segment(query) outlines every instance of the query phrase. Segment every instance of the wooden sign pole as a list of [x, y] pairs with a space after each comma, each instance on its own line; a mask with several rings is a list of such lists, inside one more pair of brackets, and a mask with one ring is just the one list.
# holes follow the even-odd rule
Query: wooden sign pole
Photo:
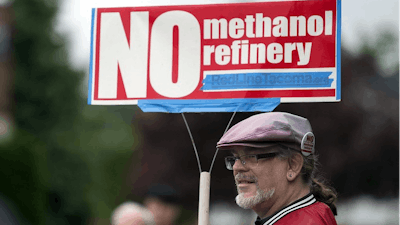
[[208, 172], [202, 172], [200, 175], [199, 196], [199, 202], [198, 221], [198, 225], [209, 225], [209, 210], [210, 190], [210, 173]]

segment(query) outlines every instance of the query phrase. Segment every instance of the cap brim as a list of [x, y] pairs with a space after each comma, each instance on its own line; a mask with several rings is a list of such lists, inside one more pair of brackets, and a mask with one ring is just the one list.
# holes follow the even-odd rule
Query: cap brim
[[275, 143], [260, 143], [254, 142], [252, 143], [229, 143], [218, 145], [217, 146], [218, 149], [222, 150], [226, 150], [231, 148], [232, 147], [236, 146], [240, 146], [256, 148], [263, 148], [273, 146], [277, 144]]
[[228, 143], [217, 145], [217, 148], [221, 150], [228, 150], [235, 146], [240, 146], [256, 148], [264, 148], [273, 146], [278, 144], [281, 145], [285, 146], [298, 151], [301, 151], [298, 145], [298, 144], [293, 143], [281, 142], [269, 142], [265, 143], [261, 142], [245, 142], [243, 143]]

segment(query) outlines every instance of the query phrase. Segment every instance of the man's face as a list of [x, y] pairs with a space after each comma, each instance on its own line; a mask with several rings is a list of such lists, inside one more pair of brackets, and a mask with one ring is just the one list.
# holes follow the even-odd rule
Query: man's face
[[[287, 165], [286, 161], [282, 160], [277, 157], [267, 158], [258, 159], [258, 162], [254, 163], [248, 163], [251, 161], [244, 158], [246, 162], [244, 166], [240, 160], [236, 161], [233, 167], [233, 172], [237, 186], [238, 196], [236, 197], [236, 201], [239, 206], [243, 208], [251, 208], [273, 197], [277, 190], [279, 191], [284, 183], [286, 178]], [[252, 148], [240, 146], [234, 146], [231, 153], [235, 156], [262, 154], [274, 152], [279, 152], [279, 147], [275, 146], [266, 148]]]

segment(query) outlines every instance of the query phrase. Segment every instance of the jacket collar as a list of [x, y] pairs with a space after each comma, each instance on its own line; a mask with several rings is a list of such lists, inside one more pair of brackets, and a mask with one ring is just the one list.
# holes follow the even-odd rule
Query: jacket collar
[[259, 216], [255, 222], [255, 225], [271, 225], [289, 213], [312, 204], [316, 202], [316, 200], [313, 194], [310, 193], [305, 196], [282, 208], [272, 215], [262, 219]]

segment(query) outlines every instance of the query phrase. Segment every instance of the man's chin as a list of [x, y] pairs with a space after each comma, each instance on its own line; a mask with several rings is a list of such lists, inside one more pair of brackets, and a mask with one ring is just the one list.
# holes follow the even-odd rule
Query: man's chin
[[236, 199], [236, 204], [240, 207], [246, 209], [250, 209], [255, 206], [255, 197], [254, 195], [250, 195], [246, 193], [247, 195], [243, 194], [245, 193], [240, 193], [236, 196], [235, 201]]
[[274, 189], [272, 189], [268, 191], [264, 191], [264, 192], [258, 189], [256, 192], [257, 193], [251, 192], [239, 192], [235, 199], [238, 206], [245, 209], [250, 209], [263, 202], [271, 198], [274, 192]]

